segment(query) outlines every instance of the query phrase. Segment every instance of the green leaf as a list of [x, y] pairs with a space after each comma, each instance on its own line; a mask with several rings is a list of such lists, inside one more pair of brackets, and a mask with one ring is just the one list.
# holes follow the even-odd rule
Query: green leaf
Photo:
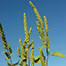
[[5, 53], [9, 53], [8, 52], [4, 50], [1, 54]]
[[11, 65], [8, 61], [6, 62], [8, 66], [12, 66]]
[[24, 62], [28, 60], [26, 59], [21, 60]]
[[38, 59], [34, 60], [35, 63], [40, 63], [40, 61], [41, 63], [40, 58], [36, 58]]
[[47, 46], [43, 46], [39, 48], [41, 49], [41, 50]]
[[[34, 62], [37, 63], [41, 63], [40, 58], [40, 56], [35, 56], [34, 58]], [[30, 56], [31, 61], [32, 60], [32, 56]]]
[[63, 54], [56, 51], [54, 53], [49, 56], [57, 56], [62, 57], [66, 57], [66, 55]]
[[34, 62], [37, 63], [41, 63], [40, 56], [36, 56], [35, 58], [34, 56]]
[[43, 58], [45, 61], [46, 57], [44, 55], [43, 51], [40, 49], [39, 50], [40, 54]]
[[5, 53], [4, 54], [8, 57], [9, 60], [10, 58], [10, 56], [8, 52], [4, 50], [1, 54]]

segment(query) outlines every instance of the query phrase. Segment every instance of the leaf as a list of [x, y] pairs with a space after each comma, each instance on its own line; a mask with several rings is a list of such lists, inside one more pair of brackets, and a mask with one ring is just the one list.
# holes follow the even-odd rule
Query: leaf
[[10, 58], [10, 56], [8, 52], [4, 50], [1, 54], [5, 53], [4, 54], [8, 57], [9, 60]]
[[43, 51], [41, 50], [47, 46], [41, 46], [43, 47], [38, 47], [39, 49], [40, 54], [43, 58], [45, 61], [46, 57], [44, 55]]
[[8, 61], [6, 62], [8, 66], [12, 66], [11, 65]]
[[43, 46], [39, 48], [41, 49], [41, 50], [47, 46]]
[[24, 62], [28, 60], [26, 59], [21, 60]]
[[41, 63], [40, 58], [36, 58], [38, 59], [34, 60], [35, 63], [40, 63], [40, 61]]
[[5, 52], [9, 53], [8, 52], [4, 50], [1, 54], [5, 53]]
[[34, 62], [37, 63], [41, 63], [40, 56], [36, 56], [35, 58], [34, 56]]
[[63, 54], [56, 51], [54, 53], [49, 56], [57, 56], [62, 57], [66, 57], [66, 55]]
[[[40, 57], [39, 56], [35, 56], [34, 59], [35, 64], [36, 63], [40, 63], [41, 61], [40, 62]], [[32, 60], [32, 56], [30, 56], [31, 61]]]

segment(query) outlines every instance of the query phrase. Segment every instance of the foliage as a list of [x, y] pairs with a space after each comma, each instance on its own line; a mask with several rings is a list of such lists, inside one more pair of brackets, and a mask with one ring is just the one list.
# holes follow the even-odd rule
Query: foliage
[[[19, 64], [21, 66], [30, 66], [30, 60], [31, 62], [31, 66], [34, 66], [34, 63], [41, 63], [42, 66], [48, 66], [48, 58], [49, 56], [53, 56], [66, 57], [66, 55], [63, 54], [56, 51], [51, 54], [49, 53], [51, 52], [50, 49], [50, 43], [48, 35], [49, 29], [48, 28], [47, 19], [45, 15], [44, 18], [44, 23], [42, 20], [36, 8], [30, 0], [29, 2], [35, 13], [38, 20], [37, 22], [36, 20], [37, 27], [38, 33], [39, 31], [40, 37], [39, 37], [42, 41], [44, 46], [40, 47], [38, 47], [40, 55], [39, 53], [39, 55], [34, 57], [34, 41], [33, 40], [29, 41], [30, 39], [30, 35], [32, 31], [32, 27], [31, 26], [28, 32], [26, 17], [26, 15], [24, 12], [24, 24], [25, 38], [24, 42], [23, 43], [21, 39], [19, 39], [20, 47], [21, 47], [21, 51], [20, 53], [20, 48], [18, 47], [17, 49], [19, 58], [21, 59], [17, 61], [19, 62], [13, 63], [12, 62], [11, 55], [13, 55], [12, 50], [9, 44], [7, 44], [6, 38], [4, 33], [3, 28], [0, 22], [0, 35], [2, 39], [4, 49], [6, 49], [1, 53], [4, 53], [6, 56], [5, 60], [9, 59], [10, 61], [9, 63], [8, 61], [6, 62], [8, 66], [17, 66]], [[42, 50], [44, 48], [46, 48], [46, 51], [47, 57], [45, 56]], [[31, 46], [31, 56], [29, 56], [29, 49]], [[29, 60], [27, 65], [27, 58]], [[32, 42], [31, 44], [29, 43]], [[28, 53], [28, 58], [27, 56]], [[27, 47], [26, 45], [27, 43]]]

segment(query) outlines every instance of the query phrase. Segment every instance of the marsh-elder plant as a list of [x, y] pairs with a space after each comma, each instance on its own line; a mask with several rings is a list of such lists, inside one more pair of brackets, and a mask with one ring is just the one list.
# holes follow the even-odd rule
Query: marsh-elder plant
[[[48, 35], [49, 29], [48, 30], [48, 25], [46, 16], [44, 16], [44, 20], [42, 20], [36, 8], [30, 0], [29, 2], [35, 13], [38, 20], [37, 22], [36, 20], [37, 29], [39, 33], [40, 37], [38, 37], [42, 40], [43, 46], [39, 47], [41, 46], [38, 47], [40, 55], [39, 53], [39, 55], [34, 57], [34, 41], [32, 40], [30, 40], [30, 35], [32, 31], [32, 27], [31, 26], [28, 32], [26, 17], [26, 13], [24, 13], [24, 18], [23, 16], [24, 20], [24, 24], [25, 38], [23, 43], [21, 39], [19, 39], [19, 41], [21, 49], [19, 47], [17, 49], [18, 55], [20, 59], [21, 60], [17, 60], [19, 61], [15, 63], [12, 62], [11, 55], [13, 55], [12, 50], [10, 46], [7, 42], [3, 29], [1, 22], [0, 25], [0, 36], [1, 36], [4, 49], [5, 50], [1, 53], [4, 53], [6, 56], [5, 60], [9, 59], [10, 61], [11, 62], [6, 61], [7, 65], [10, 66], [17, 66], [19, 63], [19, 66], [30, 66], [30, 62], [31, 62], [31, 66], [34, 66], [34, 63], [41, 63], [41, 66], [48, 66], [48, 58], [51, 56], [57, 56], [62, 57], [66, 57], [66, 55], [63, 54], [56, 51], [54, 51], [51, 55], [50, 52], [51, 52], [50, 49], [50, 43]], [[44, 54], [42, 50], [44, 48], [46, 48], [46, 57]], [[31, 46], [31, 56], [29, 56], [29, 49]], [[27, 62], [27, 58], [28, 60], [28, 65]], [[21, 50], [21, 53], [20, 51]]]

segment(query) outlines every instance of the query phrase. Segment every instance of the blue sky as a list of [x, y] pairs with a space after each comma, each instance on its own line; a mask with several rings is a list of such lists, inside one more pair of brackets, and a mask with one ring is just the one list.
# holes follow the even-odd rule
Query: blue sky
[[[38, 21], [34, 12], [30, 4], [29, 5], [29, 0], [0, 0], [0, 23], [2, 24], [3, 28], [6, 38], [7, 41], [10, 45], [13, 51], [14, 56], [15, 55], [18, 55], [17, 48], [18, 47], [20, 47], [19, 42], [19, 38], [21, 38], [23, 43], [25, 35], [24, 32], [23, 16], [23, 13], [26, 13], [27, 21], [28, 31], [30, 27], [32, 27], [32, 31], [30, 40], [33, 39], [34, 41], [34, 47], [35, 45], [34, 52], [34, 56], [38, 56], [39, 54], [39, 52], [38, 47], [41, 46], [45, 46], [41, 43], [43, 42], [39, 39], [39, 34], [37, 30], [36, 21]], [[49, 35], [51, 50], [51, 54], [55, 51], [56, 51], [60, 52], [66, 55], [66, 0], [40, 0], [42, 1], [38, 0], [31, 0], [33, 4], [34, 4], [38, 11], [43, 21], [44, 21], [43, 16], [46, 16], [47, 18], [49, 30], [50, 30], [48, 34]], [[60, 58], [61, 57], [57, 57], [51, 56], [53, 57], [49, 57], [48, 64], [48, 66], [66, 66], [66, 57]], [[1, 56], [1, 52], [2, 53], [4, 49], [3, 50], [3, 45], [1, 40], [1, 36], [0, 38], [0, 50], [1, 48], [0, 52], [0, 66], [7, 66], [5, 59], [6, 58], [5, 54], [2, 54]], [[20, 59], [19, 57], [11, 56], [12, 58], [12, 62], [15, 63]], [[37, 64], [35, 62], [35, 66], [41, 66], [41, 63]], [[29, 52], [31, 53], [30, 50]], [[7, 61], [9, 61], [8, 59]]]

